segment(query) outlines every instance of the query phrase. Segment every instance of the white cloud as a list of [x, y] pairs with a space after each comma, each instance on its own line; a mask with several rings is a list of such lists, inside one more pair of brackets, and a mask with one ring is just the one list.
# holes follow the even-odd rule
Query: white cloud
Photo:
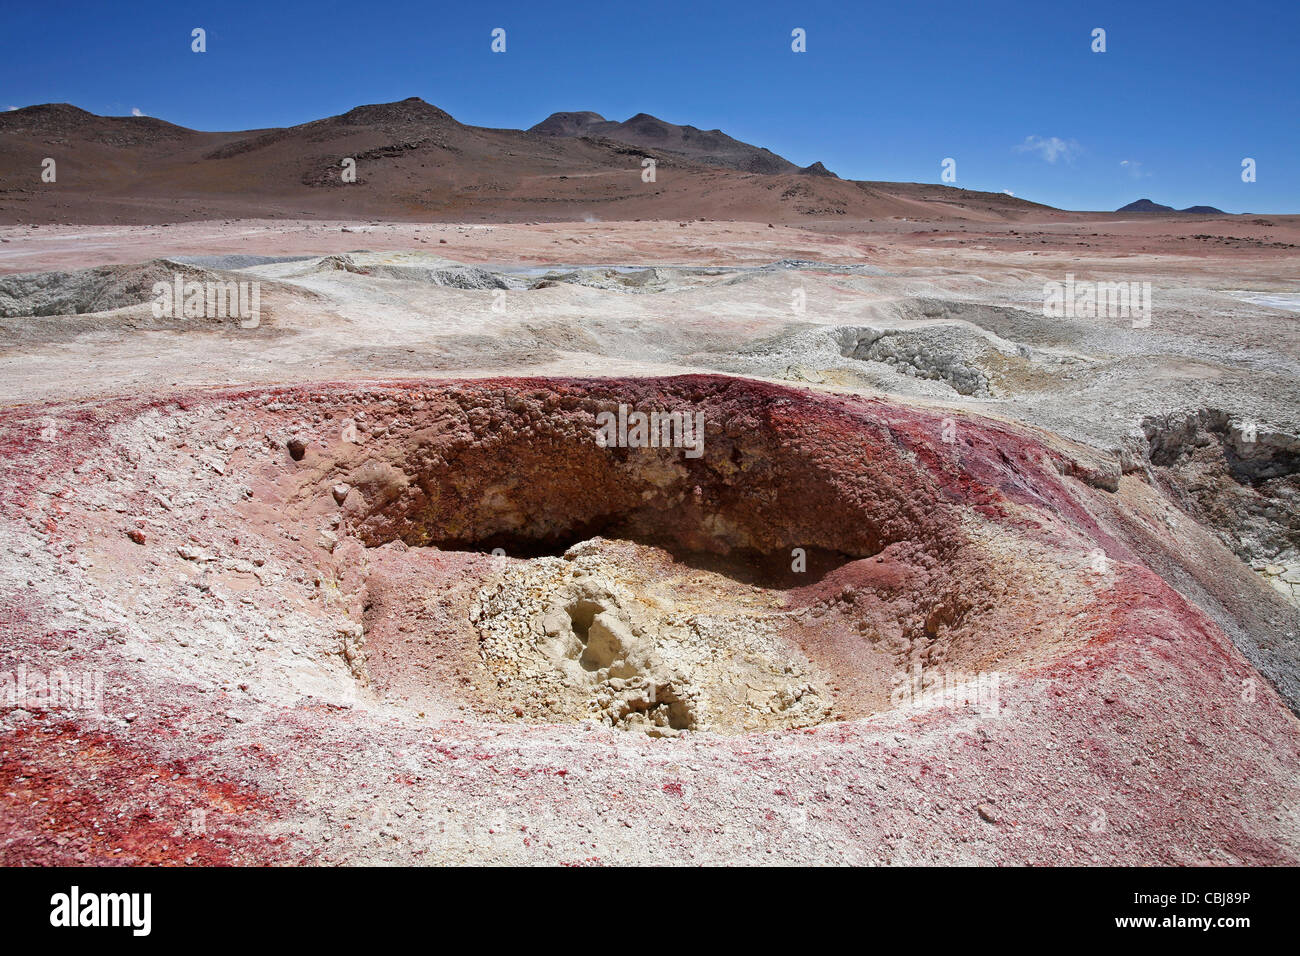
[[1010, 196], [1014, 197], [1016, 195], [1013, 191], [1006, 189], [1005, 188], [1002, 192], [1007, 195]]
[[1125, 159], [1120, 161], [1119, 165], [1127, 170], [1134, 179], [1149, 177], [1152, 174], [1142, 171], [1142, 161], [1129, 160]]
[[1075, 140], [1063, 140], [1055, 136], [1046, 138], [1035, 135], [1026, 136], [1025, 141], [1015, 148], [1019, 152], [1038, 152], [1046, 162], [1054, 164], [1059, 159], [1064, 159], [1070, 163], [1082, 148]]
[[15, 111], [19, 109], [17, 106], [12, 105], [8, 107], [6, 111]]
[[133, 107], [131, 111], [131, 115], [137, 117], [142, 117], [147, 115], [141, 110], [137, 107]]

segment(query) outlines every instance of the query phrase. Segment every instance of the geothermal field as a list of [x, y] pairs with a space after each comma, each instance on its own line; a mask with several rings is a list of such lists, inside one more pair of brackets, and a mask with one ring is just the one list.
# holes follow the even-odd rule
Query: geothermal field
[[[0, 715], [0, 864], [452, 863], [633, 864], [1297, 864], [1300, 847], [1300, 215], [1077, 212], [946, 186], [854, 182], [688, 126], [560, 113], [527, 132], [473, 128], [416, 99], [281, 130], [203, 134], [147, 118], [106, 118], [61, 105], [0, 112]], [[15, 174], [76, 142], [53, 184]], [[356, 181], [340, 180], [335, 156], [358, 157]]]

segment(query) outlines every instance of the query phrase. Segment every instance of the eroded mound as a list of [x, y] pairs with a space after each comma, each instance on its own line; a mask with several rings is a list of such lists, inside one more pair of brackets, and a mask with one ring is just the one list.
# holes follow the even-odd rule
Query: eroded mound
[[479, 594], [470, 615], [479, 632], [481, 652], [503, 692], [520, 702], [520, 711], [554, 720], [597, 718], [617, 727], [644, 730], [657, 737], [701, 728], [742, 730], [815, 725], [833, 717], [833, 695], [797, 645], [781, 638], [785, 623], [771, 608], [780, 603], [765, 589], [740, 585], [720, 573], [674, 567], [662, 550], [595, 539], [574, 546], [562, 557], [516, 562]]
[[1216, 531], [1224, 544], [1268, 579], [1272, 587], [1300, 607], [1300, 436], [1262, 427], [1215, 409], [1205, 409], [1192, 415], [1148, 417], [1141, 425], [1154, 472], [1192, 516]]

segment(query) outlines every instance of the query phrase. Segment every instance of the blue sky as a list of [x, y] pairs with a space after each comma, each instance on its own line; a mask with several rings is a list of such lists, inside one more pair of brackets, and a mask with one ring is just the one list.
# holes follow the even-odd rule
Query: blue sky
[[[1300, 2], [1142, 2], [870, 2], [594, 2], [590, 3], [284, 2], [127, 3], [15, 3], [7, 6], [0, 38], [0, 108], [66, 101], [101, 114], [145, 113], [198, 129], [241, 129], [301, 123], [360, 105], [418, 95], [471, 125], [527, 127], [555, 111], [591, 109], [618, 120], [642, 111], [764, 145], [802, 165], [819, 159], [841, 176], [864, 179], [939, 182], [943, 158], [956, 159], [957, 186], [1000, 191], [1070, 209], [1110, 209], [1143, 196], [1180, 207], [1205, 203], [1234, 212], [1300, 212]], [[191, 28], [207, 29], [208, 53], [190, 52]], [[506, 28], [507, 52], [490, 52], [492, 28]], [[807, 30], [807, 53], [790, 51], [793, 28]], [[1241, 161], [1256, 159], [1257, 182], [1241, 182]], [[1106, 29], [1106, 53], [1091, 52], [1092, 29]]]

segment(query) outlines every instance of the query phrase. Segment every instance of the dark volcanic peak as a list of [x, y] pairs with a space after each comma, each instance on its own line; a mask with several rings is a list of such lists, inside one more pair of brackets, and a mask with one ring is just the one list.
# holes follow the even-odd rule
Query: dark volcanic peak
[[1223, 211], [1214, 207], [1206, 205], [1197, 205], [1178, 210], [1166, 205], [1158, 204], [1149, 199], [1144, 198], [1124, 206], [1117, 210], [1117, 212], [1174, 212], [1192, 214], [1199, 214], [1226, 215]]
[[1116, 212], [1174, 212], [1173, 207], [1164, 205], [1158, 204], [1147, 198], [1143, 198], [1119, 208]]
[[801, 174], [807, 175], [839, 178], [836, 174], [826, 168], [822, 162], [818, 161], [810, 165], [799, 170]]
[[15, 110], [0, 112], [0, 132], [16, 136], [26, 135], [46, 137], [79, 137], [85, 140], [112, 146], [131, 147], [193, 135], [193, 131], [154, 117], [142, 116], [101, 116], [67, 103], [51, 103], [29, 106]]
[[546, 119], [530, 128], [527, 132], [557, 136], [584, 136], [591, 126], [607, 122], [603, 116], [593, 111], [580, 111], [578, 112], [555, 112]]
[[[766, 149], [737, 140], [718, 129], [702, 130], [691, 125], [676, 125], [644, 112], [637, 113], [624, 122], [610, 121], [593, 112], [554, 113], [529, 131], [546, 135], [603, 139], [643, 148], [660, 150], [695, 162], [755, 173], [792, 173], [803, 171], [793, 163]], [[815, 175], [822, 175], [810, 166], [807, 170]]]
[[63, 135], [90, 132], [100, 127], [108, 119], [66, 103], [52, 103], [24, 107], [16, 110], [0, 112], [0, 131], [13, 134], [34, 133], [51, 133]]
[[402, 125], [426, 123], [461, 125], [449, 114], [418, 97], [410, 97], [398, 102], [365, 105], [359, 106], [332, 119], [342, 124], [349, 125]]
[[48, 103], [29, 106], [0, 113], [0, 118], [7, 120], [39, 119], [49, 121], [72, 118], [93, 118], [97, 115], [68, 103]]
[[632, 132], [652, 140], [667, 140], [673, 137], [675, 132], [679, 136], [683, 136], [690, 132], [699, 132], [693, 126], [676, 126], [651, 115], [647, 113], [641, 112], [628, 119], [620, 127], [625, 131]]
[[296, 142], [301, 146], [347, 140], [355, 149], [357, 137], [379, 149], [386, 147], [406, 149], [429, 139], [431, 131], [467, 130], [448, 113], [416, 97], [410, 97], [401, 101], [358, 106], [345, 113], [289, 127], [252, 132], [249, 136], [223, 145], [203, 157], [209, 160], [227, 159], [241, 154], [257, 152], [281, 144]]

